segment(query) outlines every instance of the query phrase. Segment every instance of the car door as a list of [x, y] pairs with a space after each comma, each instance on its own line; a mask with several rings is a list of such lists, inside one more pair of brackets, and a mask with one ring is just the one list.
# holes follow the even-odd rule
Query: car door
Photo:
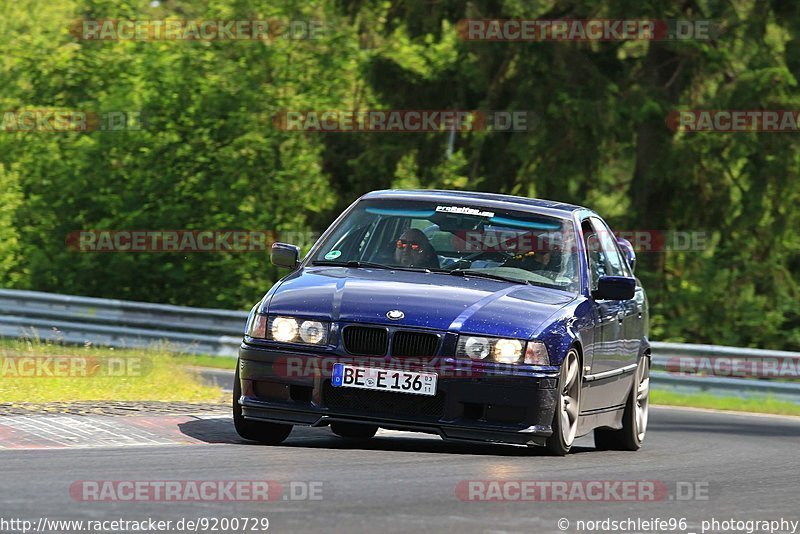
[[[626, 319], [635, 309], [630, 301], [592, 298], [597, 323], [595, 344], [592, 360], [584, 378], [587, 385], [585, 393], [587, 405], [597, 409], [620, 405], [625, 402], [628, 391], [621, 383], [628, 382], [632, 362], [635, 366], [635, 359], [626, 336]], [[595, 292], [600, 276], [631, 276], [624, 259], [618, 249], [613, 235], [605, 224], [597, 217], [589, 217], [582, 224], [590, 277], [590, 291]]]
[[[644, 292], [638, 282], [634, 299], [619, 301], [624, 315], [618, 340], [620, 353], [619, 358], [625, 368], [637, 362], [642, 335], [643, 309]], [[613, 233], [605, 223], [598, 218], [592, 218], [593, 225], [597, 230], [600, 237], [600, 244], [610, 269], [619, 276], [634, 277], [633, 273]]]

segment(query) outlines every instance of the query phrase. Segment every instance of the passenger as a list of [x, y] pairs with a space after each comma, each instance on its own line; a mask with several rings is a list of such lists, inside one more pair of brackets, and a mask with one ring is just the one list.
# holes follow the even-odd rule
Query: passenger
[[549, 242], [542, 242], [537, 250], [530, 250], [525, 252], [521, 252], [510, 258], [502, 265], [505, 267], [515, 267], [540, 274], [544, 272], [550, 272], [554, 270], [551, 266], [553, 247]]

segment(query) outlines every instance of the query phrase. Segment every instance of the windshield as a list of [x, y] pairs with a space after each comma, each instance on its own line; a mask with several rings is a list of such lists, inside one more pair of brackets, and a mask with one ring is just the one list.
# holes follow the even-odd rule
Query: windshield
[[573, 223], [569, 220], [522, 212], [459, 204], [379, 200], [366, 200], [359, 203], [321, 244], [310, 260], [312, 265], [341, 265], [418, 270], [457, 275], [483, 277], [544, 286], [575, 292], [579, 289], [579, 274]]

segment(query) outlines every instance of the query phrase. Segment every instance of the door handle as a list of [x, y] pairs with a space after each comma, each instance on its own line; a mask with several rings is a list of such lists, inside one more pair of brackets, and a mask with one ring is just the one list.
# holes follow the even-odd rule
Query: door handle
[[625, 315], [626, 314], [622, 311], [619, 311], [617, 314], [617, 319], [619, 323], [623, 323]]

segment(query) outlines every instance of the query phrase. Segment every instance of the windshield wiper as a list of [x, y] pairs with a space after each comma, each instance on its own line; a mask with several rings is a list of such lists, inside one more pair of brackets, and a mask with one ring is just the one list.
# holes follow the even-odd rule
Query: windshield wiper
[[445, 271], [447, 274], [466, 277], [469, 276], [478, 278], [482, 278], [528, 285], [532, 282], [526, 280], [489, 273], [480, 270], [466, 269], [456, 269], [451, 271]]
[[315, 266], [340, 266], [354, 268], [373, 268], [391, 270], [422, 272], [426, 273], [431, 271], [428, 269], [386, 265], [378, 263], [354, 260], [346, 261], [329, 261], [317, 260], [310, 263]]
[[347, 261], [329, 261], [317, 260], [315, 261], [311, 261], [312, 265], [339, 266], [358, 268], [366, 267], [377, 268], [390, 269], [391, 267], [383, 264], [353, 260]]

